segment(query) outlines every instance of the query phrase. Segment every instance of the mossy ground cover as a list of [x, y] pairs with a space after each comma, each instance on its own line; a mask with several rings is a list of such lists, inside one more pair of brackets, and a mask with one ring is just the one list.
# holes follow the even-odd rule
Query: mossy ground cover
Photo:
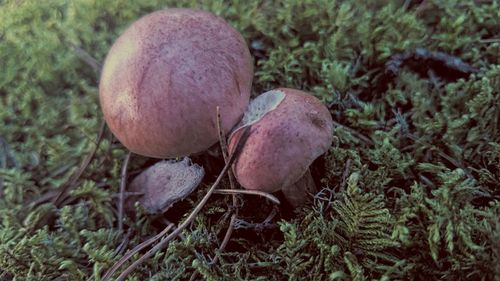
[[[282, 1], [139, 1], [47, 0], [43, 1], [0, 1], [0, 280], [98, 280], [125, 252], [161, 231], [168, 223], [181, 221], [204, 194], [222, 167], [221, 157], [202, 155], [194, 158], [208, 171], [203, 183], [196, 192], [162, 216], [148, 216], [139, 208], [126, 214], [123, 233], [117, 227], [117, 200], [120, 182], [120, 169], [127, 152], [106, 129], [91, 162], [80, 177], [74, 177], [82, 161], [94, 150], [102, 118], [98, 103], [98, 68], [112, 43], [131, 22], [152, 11], [167, 7], [193, 7], [205, 9], [223, 17], [243, 34], [255, 59], [254, 95], [279, 86], [309, 90], [328, 105], [336, 122], [335, 141], [328, 153], [313, 164], [312, 172], [320, 189], [308, 207], [293, 211], [285, 203], [277, 209], [263, 198], [243, 197], [232, 237], [224, 252], [217, 251], [228, 225], [231, 197], [216, 194], [190, 227], [166, 249], [149, 259], [129, 276], [129, 280], [188, 280], [193, 277], [210, 280], [500, 280], [500, 191], [500, 7], [498, 1], [334, 1], [330, 0]], [[403, 66], [397, 76], [389, 81], [384, 80], [384, 65], [392, 56], [418, 47], [458, 57], [478, 69], [477, 73], [458, 79], [446, 77], [423, 64], [417, 68]], [[130, 178], [156, 161], [133, 155], [129, 167]], [[55, 198], [64, 187], [70, 190], [56, 205]], [[275, 211], [275, 217], [265, 221]]]

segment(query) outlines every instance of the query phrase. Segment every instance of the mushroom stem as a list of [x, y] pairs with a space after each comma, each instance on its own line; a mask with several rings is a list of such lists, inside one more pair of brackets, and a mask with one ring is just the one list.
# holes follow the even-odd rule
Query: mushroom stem
[[316, 187], [309, 168], [307, 170], [304, 174], [298, 181], [291, 185], [284, 187], [281, 189], [285, 197], [290, 204], [295, 208], [304, 205], [312, 198], [309, 194], [316, 192]]

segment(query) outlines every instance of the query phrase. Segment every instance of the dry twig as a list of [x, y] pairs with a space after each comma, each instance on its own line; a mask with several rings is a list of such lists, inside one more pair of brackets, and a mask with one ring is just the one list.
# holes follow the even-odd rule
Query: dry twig
[[63, 200], [63, 199], [69, 190], [73, 189], [83, 173], [93, 159], [97, 151], [105, 131], [106, 125], [104, 119], [101, 123], [99, 132], [95, 142], [95, 145], [91, 152], [85, 157], [81, 164], [79, 168], [71, 177], [68, 183], [65, 184], [59, 194], [54, 198], [53, 202], [55, 206], [59, 207], [59, 205]]
[[159, 239], [165, 235], [174, 225], [175, 224], [171, 223], [166, 228], [156, 235], [138, 245], [124, 256], [108, 270], [105, 274], [102, 279], [102, 281], [109, 281], [111, 277], [116, 271], [121, 266], [134, 255], [143, 249], [152, 244]]
[[268, 199], [274, 203], [279, 205], [280, 203], [279, 199], [274, 196], [271, 194], [264, 192], [256, 190], [242, 190], [238, 189], [234, 190], [230, 189], [218, 189], [213, 193], [220, 194], [238, 194], [251, 195], [255, 195], [264, 197]]
[[70, 44], [72, 48], [75, 52], [78, 57], [93, 69], [96, 74], [100, 75], [102, 67], [102, 65], [86, 51], [77, 45], [70, 43]]
[[339, 123], [335, 121], [333, 121], [333, 124], [338, 127], [340, 127], [348, 131], [353, 135], [357, 137], [368, 145], [370, 146], [374, 146], [374, 144], [372, 140], [368, 137], [353, 129], [345, 125]]
[[347, 180], [349, 176], [351, 161], [351, 159], [349, 159], [346, 161], [345, 168], [344, 172], [342, 176], [342, 181], [339, 189], [339, 193], [343, 193], [345, 191], [346, 183], [347, 185]]
[[121, 233], [123, 230], [123, 223], [124, 203], [125, 193], [127, 177], [127, 169], [129, 161], [131, 156], [131, 152], [128, 152], [124, 160], [121, 173], [120, 191], [119, 195], [118, 210], [118, 228]]
[[[237, 199], [236, 194], [232, 194], [232, 207], [233, 213], [231, 217], [230, 223], [226, 232], [224, 239], [219, 248], [219, 252], [222, 252], [225, 248], [225, 247], [229, 240], [232, 233], [233, 227], [233, 223], [236, 218], [238, 214], [237, 203]], [[228, 157], [228, 149], [225, 137], [225, 133], [222, 128], [221, 119], [220, 108], [218, 105], [216, 109], [217, 115], [217, 125], [222, 154], [226, 165], [229, 161]], [[228, 171], [228, 176], [231, 190], [237, 190], [234, 182], [233, 174], [230, 168]], [[217, 255], [214, 259], [215, 263], [217, 260]]]
[[264, 229], [268, 229], [275, 228], [277, 224], [271, 223], [271, 222], [278, 212], [278, 210], [277, 206], [274, 206], [270, 213], [263, 222], [259, 223], [250, 223], [246, 221], [238, 219], [234, 222], [235, 228], [236, 229], [254, 229], [259, 232], [263, 231]]
[[[62, 203], [63, 199], [67, 192], [73, 188], [81, 176], [92, 160], [99, 146], [106, 128], [106, 124], [104, 120], [101, 123], [100, 129], [93, 149], [82, 162], [79, 169], [73, 174], [69, 182], [65, 185], [63, 187], [60, 193], [54, 198], [53, 203], [57, 206]], [[70, 43], [72, 49], [76, 52], [77, 56], [83, 60], [87, 64], [93, 68], [97, 75], [100, 75], [102, 67], [100, 63], [94, 58], [90, 54], [80, 47], [74, 44]]]
[[[229, 209], [228, 214], [232, 211], [234, 212], [231, 217], [230, 223], [226, 232], [224, 239], [219, 248], [218, 251], [221, 252], [223, 251], [229, 240], [232, 233], [233, 228], [233, 224], [236, 218], [238, 213], [237, 204], [237, 198], [235, 193], [233, 193], [232, 198], [232, 208]], [[221, 150], [225, 164], [229, 163], [228, 162], [228, 150], [224, 132], [222, 127], [221, 120], [220, 107], [218, 106], [216, 107], [217, 119], [217, 127], [219, 139]], [[230, 168], [228, 171], [228, 176], [231, 190], [236, 190], [234, 179]], [[197, 276], [199, 272], [194, 272], [189, 280], [194, 280]], [[218, 258], [216, 255], [212, 261], [213, 263], [217, 262]], [[214, 192], [218, 193], [217, 190]]]

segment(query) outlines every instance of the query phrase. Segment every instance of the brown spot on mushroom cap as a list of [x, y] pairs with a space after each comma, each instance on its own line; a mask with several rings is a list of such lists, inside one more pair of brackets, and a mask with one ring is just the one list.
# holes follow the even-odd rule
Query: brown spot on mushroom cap
[[[277, 107], [263, 116], [260, 120], [252, 124], [248, 138], [233, 166], [235, 176], [240, 184], [247, 189], [275, 192], [294, 183], [302, 177], [314, 160], [329, 149], [333, 139], [333, 124], [331, 116], [327, 108], [315, 97], [305, 92], [292, 89], [281, 88], [276, 90], [285, 93], [285, 97]], [[229, 138], [229, 151], [232, 151], [233, 147], [240, 135], [240, 130], [236, 130]]]
[[129, 190], [133, 192], [140, 192], [145, 194], [138, 199], [133, 201], [138, 201], [145, 209], [149, 213], [153, 214], [165, 212], [169, 208], [176, 202], [182, 200], [194, 190], [200, 183], [204, 175], [204, 171], [202, 167], [196, 164], [192, 164], [190, 159], [186, 157], [181, 161], [161, 161], [146, 169], [133, 180], [130, 185]]
[[119, 37], [110, 50], [104, 64], [99, 89], [101, 106], [107, 123], [111, 130], [124, 145], [134, 153], [152, 157], [163, 158], [184, 156], [203, 151], [217, 142], [218, 137], [216, 127], [216, 107], [220, 106], [223, 130], [229, 131], [240, 119], [249, 101], [253, 71], [253, 62], [246, 43], [240, 34], [222, 19], [208, 12], [186, 9], [168, 9], [152, 13], [136, 21]]

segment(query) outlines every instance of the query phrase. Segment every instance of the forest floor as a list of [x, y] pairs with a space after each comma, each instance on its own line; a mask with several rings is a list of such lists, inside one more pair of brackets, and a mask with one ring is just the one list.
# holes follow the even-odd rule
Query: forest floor
[[[233, 213], [231, 196], [215, 194], [189, 227], [166, 248], [147, 259], [127, 276], [131, 280], [500, 280], [500, 8], [498, 0], [454, 1], [334, 1], [330, 0], [222, 1], [169, 0], [125, 1], [60, 0], [24, 1], [0, 1], [0, 280], [98, 280], [131, 249], [162, 231], [171, 222], [179, 224], [202, 198], [224, 165], [222, 158], [207, 153], [192, 158], [206, 169], [206, 177], [196, 191], [162, 215], [150, 216], [139, 205], [125, 213], [122, 230], [118, 224], [121, 171], [127, 151], [103, 124], [98, 98], [99, 69], [112, 43], [131, 23], [149, 12], [168, 7], [189, 7], [208, 10], [226, 19], [247, 41], [255, 62], [253, 96], [277, 87], [289, 87], [311, 92], [328, 106], [335, 122], [335, 141], [328, 152], [313, 163], [311, 170], [319, 191], [307, 206], [293, 210], [279, 193], [275, 194], [282, 202], [279, 206], [263, 197], [239, 196], [238, 214], [233, 221], [234, 230], [224, 251], [219, 250]], [[132, 155], [128, 167], [128, 180], [158, 160]], [[143, 254], [142, 250], [118, 268], [115, 278]], [[221, 188], [230, 188], [226, 178]]]

